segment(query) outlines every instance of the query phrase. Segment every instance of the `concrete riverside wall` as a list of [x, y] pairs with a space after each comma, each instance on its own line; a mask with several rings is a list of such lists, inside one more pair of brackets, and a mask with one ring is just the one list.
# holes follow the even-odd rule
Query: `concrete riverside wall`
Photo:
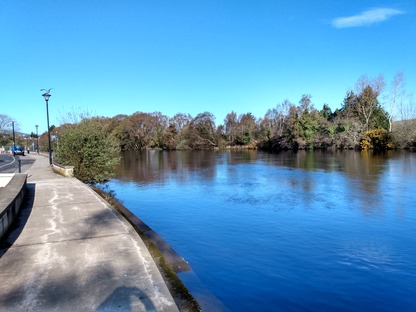
[[20, 211], [21, 207], [26, 192], [27, 174], [14, 174], [14, 175], [6, 186], [0, 188], [0, 240], [5, 235], [13, 222], [17, 217]]

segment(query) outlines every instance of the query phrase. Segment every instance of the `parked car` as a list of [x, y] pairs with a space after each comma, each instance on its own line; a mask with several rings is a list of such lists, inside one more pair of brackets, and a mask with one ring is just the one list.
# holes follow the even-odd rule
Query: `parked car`
[[13, 154], [14, 155], [20, 155], [24, 156], [25, 155], [25, 151], [24, 148], [17, 145], [15, 146], [11, 146], [11, 151]]

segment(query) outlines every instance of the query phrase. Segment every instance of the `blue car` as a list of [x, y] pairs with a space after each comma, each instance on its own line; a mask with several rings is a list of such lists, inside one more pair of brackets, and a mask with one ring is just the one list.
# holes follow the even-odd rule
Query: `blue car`
[[11, 151], [13, 154], [14, 155], [20, 155], [24, 156], [25, 155], [25, 151], [24, 148], [21, 147], [16, 145], [17, 146], [11, 146]]

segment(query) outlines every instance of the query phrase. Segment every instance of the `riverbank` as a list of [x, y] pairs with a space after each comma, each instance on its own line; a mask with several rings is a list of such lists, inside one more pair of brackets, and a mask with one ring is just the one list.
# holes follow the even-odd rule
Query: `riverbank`
[[0, 269], [2, 281], [0, 285], [0, 311], [28, 310], [32, 311], [67, 310], [95, 311], [100, 310], [129, 310], [180, 311], [145, 243], [125, 218], [87, 186], [76, 179], [55, 174], [48, 165], [48, 159], [40, 155], [30, 155], [36, 160], [34, 164], [27, 172], [28, 195], [20, 216], [12, 231], [2, 243], [0, 249]]
[[176, 274], [181, 272], [190, 271], [191, 269], [188, 263], [174, 251], [170, 245], [166, 243], [162, 237], [161, 237], [142, 221], [138, 218], [128, 209], [112, 196], [101, 189], [96, 187], [91, 188], [111, 205], [130, 223], [142, 239], [153, 258], [166, 283], [168, 288], [181, 311], [194, 312], [202, 311], [198, 303]]

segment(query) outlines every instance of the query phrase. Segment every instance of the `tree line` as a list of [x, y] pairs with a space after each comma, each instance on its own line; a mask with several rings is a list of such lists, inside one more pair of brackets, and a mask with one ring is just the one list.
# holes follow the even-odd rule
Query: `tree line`
[[[263, 118], [257, 118], [248, 112], [239, 115], [233, 111], [226, 116], [222, 124], [216, 124], [214, 115], [209, 112], [203, 112], [194, 117], [185, 113], [179, 113], [170, 118], [160, 112], [147, 113], [139, 111], [131, 115], [118, 115], [114, 117], [92, 117], [83, 119], [93, 119], [106, 125], [107, 135], [113, 137], [121, 150], [137, 150], [151, 148], [158, 148], [167, 150], [180, 149], [209, 149], [233, 147], [266, 149], [270, 150], [303, 149], [369, 149], [410, 148], [415, 147], [416, 137], [415, 123], [411, 102], [405, 102], [403, 74], [398, 73], [391, 85], [389, 94], [384, 96], [383, 106], [380, 99], [386, 87], [382, 76], [373, 79], [363, 76], [358, 80], [354, 91], [347, 92], [340, 108], [332, 111], [327, 103], [320, 109], [316, 108], [310, 94], [303, 95], [297, 104], [286, 100], [267, 111]], [[65, 129], [76, 126], [65, 124], [56, 129], [64, 135]]]

